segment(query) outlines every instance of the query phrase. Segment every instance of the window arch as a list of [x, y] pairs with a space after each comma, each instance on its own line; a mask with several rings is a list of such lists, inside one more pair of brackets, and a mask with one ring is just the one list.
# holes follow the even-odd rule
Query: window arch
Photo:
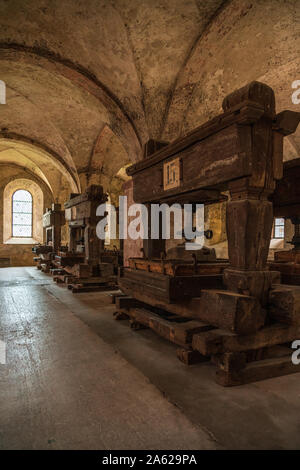
[[[9, 182], [5, 187], [3, 193], [3, 243], [8, 244], [24, 244], [43, 243], [43, 227], [44, 197], [42, 189], [35, 181], [25, 178], [18, 178]], [[22, 209], [20, 206], [19, 201], [22, 201]], [[31, 208], [31, 217], [30, 212], [29, 205]], [[16, 214], [21, 213], [21, 215]]]
[[32, 195], [28, 190], [20, 189], [15, 191], [12, 197], [12, 237], [32, 237], [32, 224], [33, 204]]

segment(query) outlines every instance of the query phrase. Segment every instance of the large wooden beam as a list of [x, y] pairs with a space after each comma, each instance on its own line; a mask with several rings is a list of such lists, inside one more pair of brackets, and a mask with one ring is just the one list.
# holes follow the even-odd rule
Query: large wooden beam
[[245, 351], [278, 345], [292, 341], [300, 337], [300, 326], [291, 326], [278, 323], [274, 325], [264, 327], [255, 333], [250, 335], [237, 335], [224, 330], [214, 330], [197, 334], [193, 336], [193, 349], [197, 350], [204, 355], [210, 355], [228, 352], [238, 352]]
[[244, 367], [243, 369], [234, 371], [218, 370], [217, 369], [216, 380], [219, 385], [226, 386], [236, 386], [276, 377], [287, 375], [300, 372], [300, 365], [296, 365], [291, 362], [291, 354], [283, 357], [278, 357], [257, 361], [251, 362]]

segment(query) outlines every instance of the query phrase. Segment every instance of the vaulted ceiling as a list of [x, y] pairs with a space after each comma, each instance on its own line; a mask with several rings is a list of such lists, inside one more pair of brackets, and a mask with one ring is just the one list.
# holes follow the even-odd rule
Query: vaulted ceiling
[[[141, 158], [143, 144], [150, 138], [172, 141], [219, 112], [223, 96], [254, 79], [263, 81], [273, 87], [276, 94], [278, 111], [288, 108], [300, 111], [300, 106], [291, 103], [292, 81], [300, 78], [300, 0], [50, 0], [0, 0], [0, 79], [6, 83], [7, 91], [6, 105], [0, 105], [0, 163], [11, 163], [27, 168], [46, 182], [54, 193], [62, 184], [68, 184], [71, 191], [80, 191], [91, 182], [100, 182], [110, 189], [117, 177], [122, 179], [122, 167]], [[299, 157], [300, 136], [299, 132], [290, 137], [285, 147], [285, 159]]]

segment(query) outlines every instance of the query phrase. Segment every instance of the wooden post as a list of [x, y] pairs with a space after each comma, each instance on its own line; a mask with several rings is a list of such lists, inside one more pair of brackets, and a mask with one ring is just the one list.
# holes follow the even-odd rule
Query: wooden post
[[[161, 253], [165, 251], [165, 241], [161, 237], [161, 232], [159, 239], [151, 239], [151, 205], [149, 204], [147, 205], [148, 213], [148, 239], [143, 239], [143, 246], [144, 256], [148, 259], [160, 259]], [[158, 150], [166, 146], [168, 143], [161, 141], [156, 141], [151, 139], [144, 145], [143, 152], [143, 157], [144, 159], [149, 157]], [[160, 216], [160, 231], [162, 227], [161, 221], [162, 223], [162, 219]]]
[[251, 124], [247, 123], [240, 127], [245, 139], [249, 139], [249, 150], [252, 154], [252, 175], [229, 183], [229, 189], [231, 200], [227, 202], [227, 231], [230, 268], [224, 271], [224, 282], [231, 291], [258, 297], [264, 306], [267, 301], [267, 295], [272, 283], [274, 275], [266, 269], [266, 265], [271, 235], [273, 219], [273, 209], [272, 204], [268, 199], [275, 187], [275, 178], [282, 175], [282, 154], [278, 156], [278, 148], [273, 148], [273, 122], [275, 118], [275, 100], [273, 90], [265, 85], [254, 82], [226, 97], [223, 103], [224, 112], [246, 99], [264, 108], [264, 112], [260, 119]]
[[69, 229], [69, 240], [68, 247], [70, 252], [73, 253], [76, 251], [76, 236], [77, 228], [75, 228], [70, 226]]

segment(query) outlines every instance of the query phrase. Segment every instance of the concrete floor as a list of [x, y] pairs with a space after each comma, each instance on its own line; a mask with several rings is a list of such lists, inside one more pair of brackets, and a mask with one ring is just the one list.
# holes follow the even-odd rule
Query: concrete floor
[[203, 364], [187, 367], [178, 361], [175, 354], [176, 347], [148, 330], [134, 331], [129, 328], [127, 320], [118, 322], [113, 319], [114, 306], [110, 304], [105, 293], [74, 294], [52, 282], [51, 278], [32, 268], [2, 268], [0, 272], [0, 339], [7, 343], [7, 365], [0, 365], [0, 449], [276, 449], [300, 449], [300, 374], [265, 381], [241, 387], [225, 389], [214, 383], [214, 366]]

